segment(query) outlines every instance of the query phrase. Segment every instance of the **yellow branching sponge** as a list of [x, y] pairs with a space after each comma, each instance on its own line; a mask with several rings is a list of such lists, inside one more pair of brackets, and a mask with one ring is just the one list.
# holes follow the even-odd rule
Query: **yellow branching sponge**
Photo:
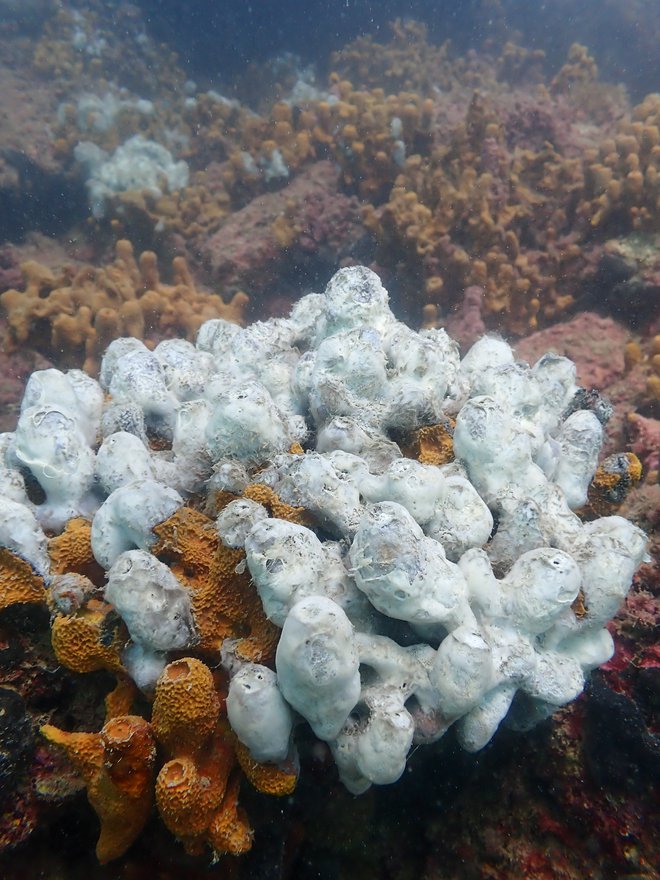
[[164, 337], [179, 333], [192, 340], [203, 322], [215, 317], [241, 323], [248, 298], [244, 293], [236, 293], [228, 304], [215, 294], [197, 289], [183, 258], [176, 257], [173, 264], [173, 284], [166, 284], [160, 280], [155, 253], [146, 251], [136, 261], [130, 241], [121, 240], [116, 244], [116, 261], [103, 268], [84, 266], [80, 268], [67, 267], [56, 273], [34, 261], [27, 262], [21, 267], [25, 278], [25, 290], [8, 290], [0, 296], [0, 302], [7, 315], [11, 341], [16, 345], [42, 346], [58, 352], [59, 361], [73, 367], [84, 367], [90, 374], [97, 371], [101, 354], [112, 340], [122, 336], [132, 336], [142, 339], [152, 336]]

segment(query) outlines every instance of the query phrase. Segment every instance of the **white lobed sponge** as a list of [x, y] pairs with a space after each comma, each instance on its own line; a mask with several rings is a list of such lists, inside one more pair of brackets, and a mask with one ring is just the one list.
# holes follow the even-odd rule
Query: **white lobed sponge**
[[[0, 436], [0, 542], [49, 577], [46, 531], [59, 532], [73, 515], [90, 518], [94, 556], [107, 575], [106, 595], [131, 633], [122, 659], [137, 685], [149, 693], [170, 652], [193, 649], [197, 639], [188, 592], [165, 563], [151, 555], [155, 527], [188, 502], [215, 516], [218, 535], [232, 550], [245, 550], [236, 572], [247, 566], [268, 618], [282, 629], [274, 669], [242, 661], [225, 641], [221, 659], [231, 678], [227, 703], [230, 723], [257, 761], [289, 760], [297, 723], [308, 723], [316, 736], [328, 742], [343, 782], [353, 793], [400, 778], [412, 745], [434, 742], [452, 726], [465, 749], [480, 750], [504, 721], [524, 730], [580, 694], [590, 672], [611, 657], [614, 642], [605, 627], [623, 601], [645, 552], [646, 537], [632, 524], [618, 515], [583, 522], [576, 511], [583, 505], [598, 462], [608, 407], [579, 393], [572, 361], [549, 353], [532, 366], [518, 362], [506, 341], [485, 336], [460, 360], [458, 347], [442, 329], [416, 332], [395, 319], [379, 277], [363, 266], [338, 271], [322, 294], [302, 296], [288, 316], [240, 327], [216, 319], [201, 326], [196, 345], [176, 339], [162, 342], [152, 351], [137, 339], [115, 340], [103, 356], [99, 384], [78, 371], [35, 373], [28, 383], [17, 430]], [[455, 416], [454, 462], [437, 467], [404, 457], [413, 431], [428, 424], [448, 425]], [[239, 496], [250, 483], [262, 483], [290, 507], [304, 509], [306, 526], [278, 518], [257, 502], [239, 497], [226, 506], [226, 492]], [[81, 601], [86, 589], [77, 582], [60, 601]]]
[[320, 739], [332, 740], [340, 733], [360, 695], [359, 663], [353, 628], [346, 615], [336, 603], [326, 597], [312, 596], [295, 604], [286, 618], [277, 650], [276, 663], [278, 685], [287, 702], [308, 721], [314, 732]]
[[238, 737], [249, 749], [253, 758], [260, 762], [281, 762], [286, 758], [289, 751], [293, 724], [293, 713], [279, 690], [275, 672], [267, 667], [257, 664], [249, 663], [241, 667], [231, 680], [226, 702], [228, 718], [233, 729]]

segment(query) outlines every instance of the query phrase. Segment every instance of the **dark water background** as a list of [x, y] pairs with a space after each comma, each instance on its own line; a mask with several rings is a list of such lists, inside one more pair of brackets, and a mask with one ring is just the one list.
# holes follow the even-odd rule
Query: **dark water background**
[[657, 44], [660, 21], [660, 3], [656, 0], [506, 0], [460, 0], [408, 0], [311, 0], [302, 4], [296, 0], [256, 0], [252, 3], [206, 0], [184, 3], [179, 0], [141, 0], [140, 4], [154, 35], [176, 48], [192, 75], [232, 77], [249, 64], [286, 52], [296, 53], [304, 63], [324, 62], [329, 54], [362, 33], [387, 36], [387, 23], [398, 17], [416, 19], [427, 24], [432, 43], [449, 38], [462, 50], [479, 47], [490, 38], [521, 35], [525, 46], [542, 48], [546, 52], [548, 65], [553, 68], [564, 59], [568, 47], [575, 41], [585, 43], [596, 56], [604, 78], [624, 82], [635, 99], [660, 88], [660, 55]]

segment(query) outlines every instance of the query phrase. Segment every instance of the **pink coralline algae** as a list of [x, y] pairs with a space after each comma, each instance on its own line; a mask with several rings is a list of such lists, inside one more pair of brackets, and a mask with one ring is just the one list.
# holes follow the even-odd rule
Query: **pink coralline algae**
[[660, 468], [660, 420], [643, 416], [637, 413], [631, 413], [628, 418], [627, 428], [631, 443], [631, 448], [638, 456], [647, 470], [657, 472]]
[[214, 283], [226, 291], [245, 290], [254, 298], [279, 281], [282, 274], [310, 255], [322, 261], [324, 257], [335, 260], [355, 238], [359, 222], [359, 204], [356, 198], [338, 193], [338, 171], [330, 161], [320, 161], [301, 173], [283, 189], [256, 197], [243, 208], [233, 213], [216, 233], [201, 244], [201, 258]]
[[466, 289], [462, 301], [457, 308], [448, 315], [445, 326], [450, 335], [457, 341], [462, 348], [467, 348], [471, 345], [486, 332], [486, 326], [482, 316], [484, 293], [483, 289], [473, 284]]
[[624, 374], [624, 347], [630, 332], [622, 325], [610, 318], [603, 317], [591, 312], [583, 312], [564, 324], [559, 324], [533, 334], [516, 345], [516, 354], [521, 359], [533, 363], [547, 350], [570, 358], [575, 362], [578, 370], [578, 381], [582, 386], [602, 390]]

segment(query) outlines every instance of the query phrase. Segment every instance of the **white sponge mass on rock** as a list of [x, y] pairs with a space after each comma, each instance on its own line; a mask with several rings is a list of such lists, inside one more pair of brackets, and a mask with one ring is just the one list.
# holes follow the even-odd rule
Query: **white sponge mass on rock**
[[132, 191], [145, 191], [157, 198], [162, 196], [164, 192], [173, 192], [186, 186], [189, 178], [189, 167], [184, 161], [175, 161], [170, 151], [165, 147], [138, 134], [131, 137], [122, 144], [110, 155], [90, 141], [80, 141], [74, 150], [74, 157], [86, 170], [90, 205], [94, 216], [100, 218], [105, 215], [106, 201], [116, 194]]
[[[93, 555], [106, 574], [105, 600], [113, 605], [130, 635], [122, 659], [136, 682], [147, 694], [169, 654], [195, 650], [200, 638], [184, 564], [175, 571], [176, 547], [157, 559], [155, 528], [186, 505], [213, 517], [205, 526], [231, 555], [238, 591], [248, 571], [267, 618], [281, 630], [274, 664], [241, 654], [227, 637], [218, 654], [230, 679], [226, 711], [235, 733], [256, 761], [285, 762], [295, 755], [296, 729], [305, 724], [327, 745], [350, 792], [396, 781], [404, 771], [411, 747], [432, 743], [453, 728], [460, 744], [473, 752], [485, 746], [503, 721], [523, 731], [579, 695], [590, 672], [610, 658], [614, 645], [606, 626], [623, 601], [646, 550], [646, 535], [623, 517], [581, 518], [603, 445], [608, 407], [579, 391], [572, 361], [550, 353], [531, 366], [517, 361], [507, 341], [490, 335], [478, 341], [461, 360], [458, 347], [443, 329], [414, 331], [395, 318], [380, 278], [364, 266], [339, 270], [322, 294], [302, 296], [288, 316], [242, 327], [216, 319], [201, 326], [196, 345], [170, 339], [151, 350], [137, 340], [116, 340], [105, 353], [98, 382], [74, 371], [36, 373], [29, 383], [16, 432], [0, 436], [0, 545], [29, 562], [48, 582], [47, 534], [58, 533], [74, 516], [90, 520]], [[154, 185], [137, 172], [170, 160], [160, 149], [137, 142], [97, 173], [107, 190]], [[419, 462], [411, 452], [425, 427], [442, 430], [448, 440], [442, 465]], [[123, 175], [122, 162], [139, 160], [133, 177]]]

